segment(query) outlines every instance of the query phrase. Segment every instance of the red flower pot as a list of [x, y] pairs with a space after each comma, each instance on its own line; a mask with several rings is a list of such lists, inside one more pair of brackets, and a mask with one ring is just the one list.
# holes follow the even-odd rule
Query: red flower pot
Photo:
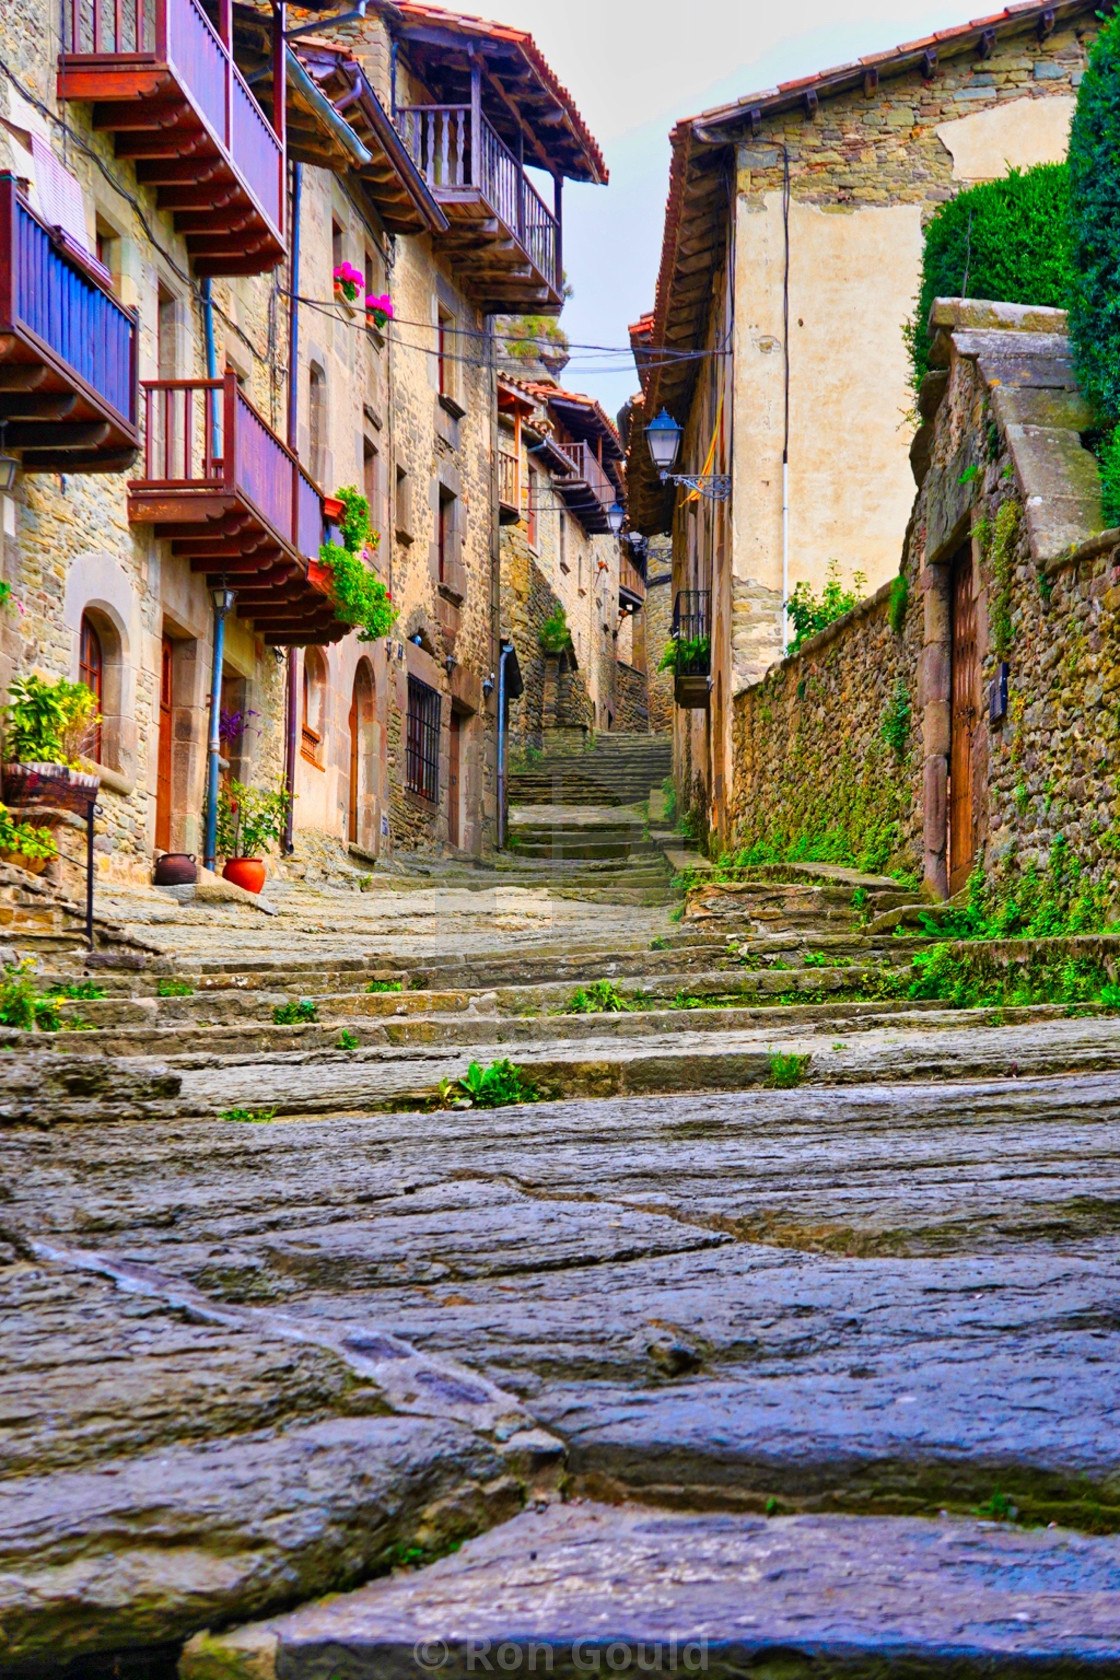
[[266, 879], [266, 869], [262, 860], [255, 858], [230, 858], [223, 867], [223, 878], [253, 894], [260, 894]]

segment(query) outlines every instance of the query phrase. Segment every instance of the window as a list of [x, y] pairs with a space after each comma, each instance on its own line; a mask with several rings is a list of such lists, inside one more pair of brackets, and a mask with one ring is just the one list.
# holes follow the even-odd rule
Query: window
[[380, 455], [376, 445], [366, 436], [363, 440], [363, 491], [369, 506], [370, 520], [374, 532], [380, 533], [382, 525]]
[[439, 492], [438, 531], [438, 580], [441, 584], [451, 582], [453, 565], [457, 557], [457, 500], [451, 492], [441, 485]]
[[98, 214], [95, 226], [95, 253], [98, 260], [111, 276], [114, 287], [119, 287], [120, 275], [120, 238], [116, 231]]
[[158, 288], [157, 343], [158, 374], [160, 379], [174, 379], [177, 373], [177, 309], [175, 296], [161, 283]]
[[411, 482], [407, 470], [398, 465], [396, 469], [395, 502], [395, 527], [397, 538], [407, 543], [412, 541], [412, 527]]
[[[568, 534], [567, 517], [564, 511], [559, 511], [559, 535], [558, 544], [559, 562], [561, 570], [566, 573], [570, 572], [570, 566], [568, 558]], [[582, 581], [582, 560], [581, 562], [581, 583]]]
[[[80, 631], [79, 679], [95, 696], [98, 715], [104, 712], [104, 663], [101, 639], [95, 626], [86, 613], [82, 615]], [[98, 723], [88, 749], [91, 756], [98, 763], [102, 763], [102, 724]]]
[[324, 482], [326, 465], [325, 434], [326, 384], [325, 372], [317, 363], [311, 363], [309, 373], [309, 451], [311, 476], [320, 484]]
[[317, 648], [310, 646], [305, 650], [303, 664], [303, 709], [301, 754], [305, 759], [321, 767], [321, 753], [324, 728], [326, 677], [325, 661]]
[[342, 266], [345, 256], [343, 247], [344, 241], [344, 230], [342, 226], [337, 220], [332, 218], [332, 268], [337, 269]]
[[454, 397], [454, 365], [450, 359], [453, 352], [453, 317], [441, 308], [438, 312], [437, 337], [438, 383], [439, 394], [443, 397]]
[[439, 693], [410, 675], [408, 682], [406, 789], [437, 805], [439, 798], [439, 762], [441, 727], [442, 699]]
[[540, 474], [534, 466], [530, 465], [528, 469], [528, 505], [526, 514], [527, 540], [530, 546], [535, 549], [538, 543], [538, 521]]

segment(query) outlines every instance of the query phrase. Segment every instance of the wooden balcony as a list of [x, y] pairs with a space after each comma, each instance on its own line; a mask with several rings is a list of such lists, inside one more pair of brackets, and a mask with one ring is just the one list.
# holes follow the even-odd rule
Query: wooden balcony
[[618, 489], [598, 459], [593, 448], [585, 442], [557, 444], [557, 448], [571, 465], [571, 477], [557, 479], [556, 488], [571, 511], [589, 533], [601, 533], [609, 530], [608, 510], [620, 498]]
[[621, 603], [636, 609], [644, 605], [646, 594], [646, 581], [630, 556], [623, 550], [620, 555], [619, 587]]
[[485, 313], [526, 312], [558, 315], [563, 303], [560, 221], [539, 196], [516, 157], [488, 121], [469, 104], [408, 106], [397, 109], [396, 121], [410, 155], [451, 223], [450, 231], [439, 238], [439, 248], [464, 257], [460, 279], [479, 308]]
[[318, 558], [325, 528], [323, 494], [239, 389], [235, 374], [227, 373], [222, 380], [145, 381], [145, 477], [129, 482], [129, 517], [132, 522], [152, 525], [157, 536], [170, 542], [173, 555], [189, 560], [192, 571], [206, 575], [209, 586], [235, 589], [238, 611], [270, 645], [303, 645], [340, 640], [351, 627], [337, 619]]
[[5, 446], [21, 453], [24, 472], [121, 472], [131, 466], [137, 452], [137, 320], [135, 312], [124, 309], [105, 285], [70, 253], [19, 196], [14, 176], [0, 173], [0, 423], [5, 424]]
[[499, 498], [499, 520], [501, 524], [516, 524], [521, 519], [522, 505], [520, 459], [515, 453], [502, 449], [498, 456]]
[[281, 134], [275, 133], [233, 62], [228, 29], [232, 8], [223, 0], [226, 39], [214, 28], [198, 0], [92, 0], [65, 0], [64, 49], [59, 62], [59, 99], [92, 101], [94, 128], [114, 135], [117, 156], [134, 161], [139, 180], [155, 188], [159, 208], [172, 212], [200, 276], [270, 272], [285, 257], [285, 153], [280, 102]]

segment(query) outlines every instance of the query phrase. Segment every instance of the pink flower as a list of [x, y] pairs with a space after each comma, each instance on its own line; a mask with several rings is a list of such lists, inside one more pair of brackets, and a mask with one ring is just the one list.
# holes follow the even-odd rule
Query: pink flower
[[380, 327], [394, 318], [394, 308], [390, 295], [387, 293], [379, 295], [368, 295], [365, 300], [365, 310], [375, 317], [376, 324]]

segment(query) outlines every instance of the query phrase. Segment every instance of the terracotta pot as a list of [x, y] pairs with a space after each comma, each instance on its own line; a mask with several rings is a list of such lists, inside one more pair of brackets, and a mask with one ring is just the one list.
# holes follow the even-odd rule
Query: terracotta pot
[[266, 879], [266, 870], [263, 861], [257, 858], [230, 858], [223, 867], [223, 878], [253, 894], [260, 894]]
[[5, 863], [16, 867], [36, 876], [41, 875], [45, 870], [49, 860], [41, 858], [29, 858], [24, 854], [16, 852], [1, 852], [0, 859]]
[[197, 866], [194, 855], [165, 853], [155, 863], [153, 875], [153, 884], [165, 886], [194, 885], [197, 881]]
[[96, 775], [73, 770], [64, 765], [47, 763], [30, 764], [4, 763], [2, 778], [4, 803], [13, 808], [41, 805], [66, 810], [85, 817], [90, 801], [96, 801], [101, 779]]

